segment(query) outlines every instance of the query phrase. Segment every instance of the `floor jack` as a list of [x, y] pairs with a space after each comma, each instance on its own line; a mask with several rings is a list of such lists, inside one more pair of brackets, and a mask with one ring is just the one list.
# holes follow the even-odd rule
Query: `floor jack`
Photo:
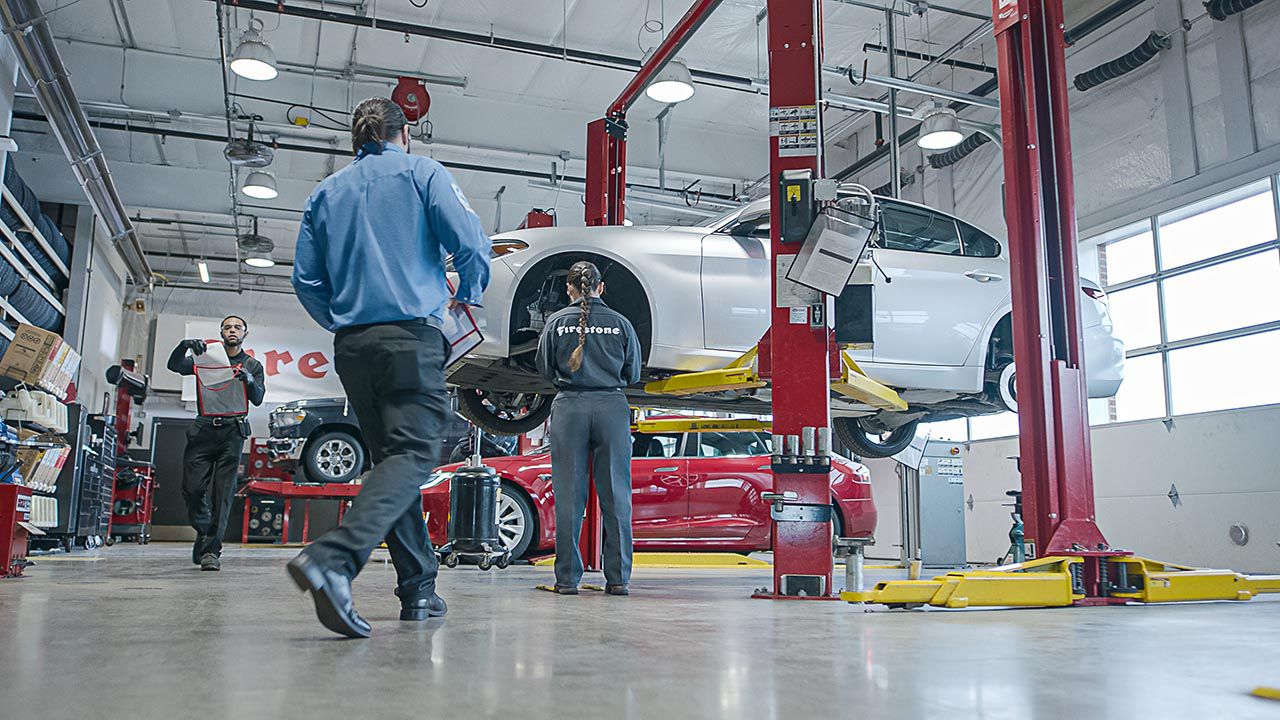
[[1227, 570], [1200, 569], [1139, 557], [1109, 545], [1097, 526], [1085, 391], [1076, 232], [1064, 53], [1062, 0], [993, 0], [999, 66], [1005, 181], [1005, 203], [1012, 276], [1014, 348], [1019, 406], [1020, 450], [1026, 534], [1042, 557], [990, 570], [952, 572], [927, 580], [883, 581], [867, 592], [854, 586], [840, 595], [845, 601], [883, 604], [898, 609], [929, 605], [938, 607], [1017, 606], [1049, 607], [1218, 600], [1248, 600], [1262, 593], [1280, 593], [1280, 576], [1247, 576]]

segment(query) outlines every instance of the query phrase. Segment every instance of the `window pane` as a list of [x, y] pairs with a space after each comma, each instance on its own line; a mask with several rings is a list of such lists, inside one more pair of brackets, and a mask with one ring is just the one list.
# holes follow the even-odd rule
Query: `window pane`
[[888, 249], [919, 251], [956, 255], [961, 255], [961, 246], [955, 222], [951, 217], [919, 208], [896, 204], [884, 203], [882, 215], [884, 245]]
[[1124, 342], [1125, 348], [1131, 350], [1159, 344], [1160, 340], [1157, 294], [1155, 282], [1109, 294], [1110, 313], [1114, 326], [1114, 333]]
[[1161, 261], [1163, 268], [1170, 269], [1192, 262], [1275, 239], [1276, 231], [1275, 209], [1268, 180], [1263, 180], [1232, 192], [1214, 197], [1160, 217], [1160, 239]]
[[1102, 259], [1104, 275], [1106, 285], [1112, 285], [1153, 274], [1156, 270], [1154, 251], [1153, 235], [1148, 226], [1135, 235], [1104, 245]]
[[1173, 341], [1269, 322], [1280, 318], [1280, 253], [1273, 250], [1215, 266], [1202, 269], [1164, 280], [1164, 294], [1168, 340]]
[[970, 427], [973, 440], [977, 440], [1018, 435], [1018, 417], [1015, 413], [1004, 412], [999, 414], [978, 416], [970, 418]]
[[661, 458], [674, 456], [679, 445], [680, 435], [676, 434], [666, 435], [638, 433], [633, 433], [633, 457]]
[[1124, 380], [1115, 398], [1116, 420], [1120, 422], [1163, 417], [1166, 412], [1164, 393], [1163, 368], [1160, 353], [1126, 359], [1124, 370]]
[[1111, 398], [1092, 398], [1088, 400], [1087, 408], [1087, 412], [1091, 426], [1103, 425], [1114, 421], [1111, 415]]
[[973, 257], [993, 258], [1000, 256], [1001, 246], [996, 239], [976, 228], [964, 222], [958, 222], [962, 236], [965, 255]]
[[1173, 351], [1169, 354], [1174, 414], [1183, 414], [1275, 403], [1280, 403], [1280, 375], [1276, 371], [1276, 358], [1280, 356], [1280, 330]]
[[696, 457], [750, 456], [761, 455], [767, 455], [769, 450], [761, 434], [750, 432], [704, 432], [690, 434], [697, 447]]

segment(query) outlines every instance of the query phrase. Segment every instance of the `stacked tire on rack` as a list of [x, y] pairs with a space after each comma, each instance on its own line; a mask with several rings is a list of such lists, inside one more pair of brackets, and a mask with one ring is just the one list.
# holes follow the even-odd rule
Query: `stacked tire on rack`
[[[34, 326], [53, 331], [61, 331], [64, 317], [36, 288], [22, 279], [22, 272], [0, 256], [0, 296], [6, 297], [9, 303]], [[14, 170], [12, 162], [7, 162], [4, 169], [3, 182], [65, 267], [70, 263], [70, 248], [65, 238], [52, 220], [40, 210], [38, 198]], [[6, 203], [0, 203], [0, 220], [9, 228], [52, 281], [52, 288], [35, 274], [31, 274], [31, 280], [44, 286], [53, 297], [60, 297], [70, 281], [11, 207]]]

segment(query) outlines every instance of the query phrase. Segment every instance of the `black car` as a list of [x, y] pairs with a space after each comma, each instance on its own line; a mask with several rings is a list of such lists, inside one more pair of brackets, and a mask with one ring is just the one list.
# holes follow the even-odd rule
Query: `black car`
[[[370, 467], [370, 455], [361, 434], [358, 420], [344, 397], [295, 401], [281, 406], [272, 411], [269, 424], [268, 452], [272, 463], [300, 474], [299, 480], [320, 483], [349, 483]], [[470, 424], [456, 415], [448, 427], [436, 464], [446, 464], [459, 453], [459, 448], [470, 448]], [[482, 454], [486, 457], [513, 454], [512, 439], [486, 437], [482, 443]]]

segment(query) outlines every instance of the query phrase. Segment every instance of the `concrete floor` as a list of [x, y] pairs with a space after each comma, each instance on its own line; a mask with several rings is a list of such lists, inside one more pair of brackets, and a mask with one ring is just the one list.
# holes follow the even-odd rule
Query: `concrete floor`
[[631, 598], [560, 597], [530, 589], [552, 577], [548, 569], [519, 567], [484, 574], [471, 567], [443, 571], [440, 589], [451, 605], [448, 617], [426, 623], [399, 623], [391, 567], [373, 562], [356, 583], [358, 608], [376, 627], [370, 641], [339, 640], [316, 623], [311, 606], [286, 579], [281, 566], [295, 550], [230, 547], [221, 573], [200, 573], [189, 562], [188, 546], [154, 544], [43, 558], [20, 580], [0, 581], [0, 699], [4, 717], [233, 718], [676, 718], [1222, 718], [1280, 717], [1280, 704], [1247, 696], [1256, 685], [1280, 686], [1280, 600], [1178, 606], [1043, 610], [870, 612], [837, 602], [768, 602], [748, 599], [751, 589], [769, 583], [769, 572], [756, 570], [638, 570]]

